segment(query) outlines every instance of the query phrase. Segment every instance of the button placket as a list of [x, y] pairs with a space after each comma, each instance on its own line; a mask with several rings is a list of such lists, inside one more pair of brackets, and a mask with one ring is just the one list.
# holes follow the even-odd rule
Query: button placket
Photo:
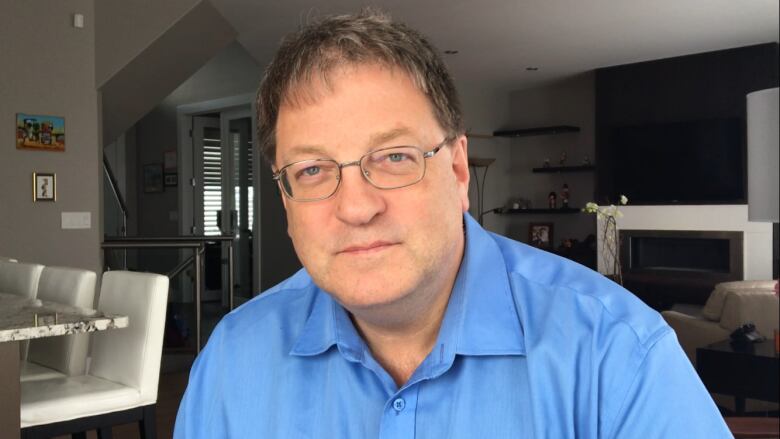
[[416, 429], [416, 407], [419, 390], [419, 385], [414, 385], [397, 393], [387, 400], [380, 428], [380, 439], [395, 439], [414, 438]]

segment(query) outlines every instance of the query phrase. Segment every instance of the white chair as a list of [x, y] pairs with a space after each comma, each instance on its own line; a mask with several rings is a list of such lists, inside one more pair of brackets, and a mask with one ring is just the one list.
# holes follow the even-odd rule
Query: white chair
[[[26, 359], [21, 366], [21, 382], [68, 376], [84, 375], [86, 371], [86, 361], [89, 344], [89, 333], [45, 338], [30, 341]], [[91, 309], [94, 301], [96, 277], [95, 272], [81, 269], [47, 266], [42, 271], [38, 286], [37, 298], [43, 301], [50, 301], [77, 307]]]
[[[4, 261], [0, 261], [0, 293], [12, 294], [32, 299], [36, 298], [39, 279], [44, 266], [39, 264], [23, 263]], [[20, 355], [20, 361], [26, 358], [28, 347], [28, 341], [23, 341], [19, 343]]]
[[0, 261], [0, 293], [12, 294], [25, 297], [32, 299], [36, 298], [37, 288], [40, 276], [44, 266], [39, 264], [22, 263], [6, 261]]
[[150, 439], [155, 437], [155, 414], [169, 281], [167, 277], [155, 274], [113, 271], [104, 273], [98, 309], [104, 312], [129, 316], [129, 326], [124, 329], [102, 331], [93, 334], [91, 367], [86, 375], [25, 382], [21, 383], [21, 425], [23, 438], [49, 437], [97, 429], [99, 436], [110, 435], [112, 425], [138, 421], [142, 437]]

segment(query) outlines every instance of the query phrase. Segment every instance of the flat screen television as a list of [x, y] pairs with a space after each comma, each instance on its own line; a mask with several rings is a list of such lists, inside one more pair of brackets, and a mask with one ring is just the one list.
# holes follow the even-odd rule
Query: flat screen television
[[744, 120], [737, 118], [726, 118], [631, 126], [612, 127], [608, 132], [609, 149], [612, 155], [608, 169], [601, 169], [600, 172], [610, 172], [606, 179], [611, 182], [609, 190], [614, 196], [625, 194], [633, 204], [744, 204], [746, 200], [746, 156], [744, 144]]

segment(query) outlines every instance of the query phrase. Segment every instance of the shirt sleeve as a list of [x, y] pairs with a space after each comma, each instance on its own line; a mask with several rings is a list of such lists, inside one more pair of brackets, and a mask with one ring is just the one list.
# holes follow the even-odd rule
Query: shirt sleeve
[[190, 372], [188, 385], [179, 407], [174, 429], [174, 439], [191, 439], [227, 437], [225, 431], [219, 431], [219, 425], [215, 425], [213, 419], [215, 412], [221, 408], [222, 387], [221, 381], [224, 374], [219, 372], [222, 368], [221, 362], [224, 357], [221, 353], [221, 325], [217, 325], [206, 346], [197, 357]]
[[650, 347], [626, 392], [612, 428], [607, 431], [607, 438], [641, 438], [645, 439], [658, 438], [732, 438], [723, 418], [690, 362], [683, 352], [673, 331], [669, 330]]

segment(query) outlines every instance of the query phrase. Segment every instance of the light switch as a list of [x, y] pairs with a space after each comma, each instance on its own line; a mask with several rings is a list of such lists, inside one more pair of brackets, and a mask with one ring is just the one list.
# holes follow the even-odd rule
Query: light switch
[[76, 28], [80, 28], [78, 29], [84, 28], [84, 15], [79, 13], [75, 13], [73, 16], [73, 27]]
[[91, 212], [61, 212], [61, 225], [62, 229], [91, 229]]

